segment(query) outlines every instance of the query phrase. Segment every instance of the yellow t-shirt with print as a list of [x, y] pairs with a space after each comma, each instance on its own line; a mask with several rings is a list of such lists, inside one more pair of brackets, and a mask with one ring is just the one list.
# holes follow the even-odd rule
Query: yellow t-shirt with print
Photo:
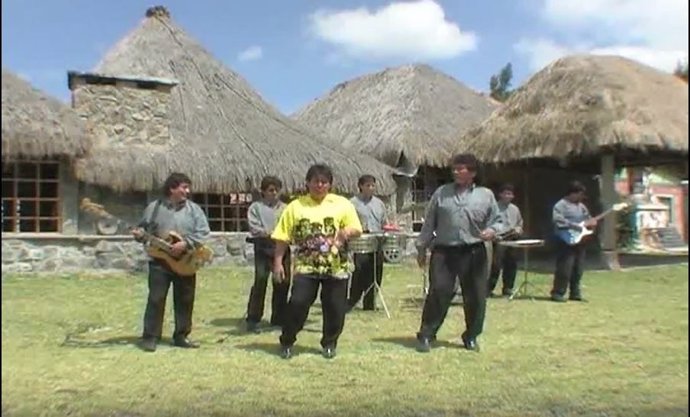
[[347, 278], [353, 269], [352, 263], [348, 254], [334, 246], [334, 241], [337, 231], [346, 227], [362, 231], [362, 227], [354, 205], [346, 198], [333, 194], [327, 194], [321, 202], [317, 202], [308, 195], [302, 196], [294, 200], [286, 206], [271, 236], [275, 240], [286, 242], [295, 247], [294, 256], [295, 273], [308, 274], [328, 275], [338, 278]]

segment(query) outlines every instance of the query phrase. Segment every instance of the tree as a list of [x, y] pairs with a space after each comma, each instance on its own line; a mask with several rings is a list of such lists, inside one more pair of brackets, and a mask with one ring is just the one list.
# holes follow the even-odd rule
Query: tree
[[686, 61], [683, 63], [679, 62], [676, 67], [674, 74], [675, 75], [680, 78], [687, 82], [688, 82], [688, 62]]
[[490, 96], [496, 100], [503, 102], [509, 98], [513, 91], [510, 88], [513, 74], [512, 71], [512, 67], [511, 63], [507, 63], [500, 71], [498, 74], [490, 76]]

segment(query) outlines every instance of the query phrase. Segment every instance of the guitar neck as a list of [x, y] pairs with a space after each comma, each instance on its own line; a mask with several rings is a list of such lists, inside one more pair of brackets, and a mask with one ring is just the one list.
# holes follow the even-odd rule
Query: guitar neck
[[597, 221], [598, 221], [605, 217], [614, 211], [613, 208], [611, 208], [607, 210], [600, 214], [593, 218]]
[[[165, 240], [143, 229], [142, 239], [147, 243], [149, 243], [161, 249], [166, 251], [170, 249], [171, 245]], [[134, 226], [117, 217], [113, 216], [111, 217], [115, 219], [119, 222], [124, 224], [128, 230], [133, 230]]]

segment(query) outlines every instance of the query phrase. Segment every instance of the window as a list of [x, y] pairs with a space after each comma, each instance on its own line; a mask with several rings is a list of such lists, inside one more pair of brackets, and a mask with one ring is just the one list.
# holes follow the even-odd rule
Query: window
[[213, 232], [245, 232], [249, 230], [247, 218], [247, 210], [252, 201], [252, 195], [248, 193], [208, 194], [194, 194], [192, 198], [205, 212], [208, 218], [210, 229]]
[[662, 204], [668, 207], [668, 221], [669, 225], [677, 223], [676, 222], [674, 206], [674, 200], [673, 196], [665, 195], [655, 195], [661, 205]]
[[61, 218], [59, 184], [59, 163], [55, 161], [40, 161], [20, 160], [2, 164], [2, 218], [3, 232], [61, 232]]

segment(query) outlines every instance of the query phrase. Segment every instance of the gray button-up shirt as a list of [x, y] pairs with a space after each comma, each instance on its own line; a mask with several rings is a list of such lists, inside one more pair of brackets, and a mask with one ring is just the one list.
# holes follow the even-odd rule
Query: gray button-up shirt
[[500, 234], [503, 230], [502, 221], [496, 200], [492, 191], [487, 188], [474, 185], [459, 194], [456, 184], [452, 183], [439, 187], [432, 196], [428, 204], [422, 229], [416, 243], [418, 248], [427, 248], [433, 245], [452, 246], [458, 246], [478, 243], [483, 241], [479, 236], [482, 231], [489, 228]]
[[269, 237], [275, 227], [276, 223], [280, 216], [286, 205], [282, 201], [278, 201], [271, 206], [262, 199], [254, 202], [249, 206], [247, 215], [250, 232], [253, 236], [258, 236]]
[[372, 196], [370, 200], [366, 200], [360, 195], [352, 197], [350, 201], [354, 205], [364, 231], [371, 232], [383, 232], [383, 226], [386, 220], [386, 207], [382, 200], [374, 196]]
[[519, 208], [514, 204], [510, 203], [506, 204], [498, 202], [498, 206], [502, 219], [503, 227], [506, 232], [513, 229], [518, 228], [523, 229], [523, 219]]
[[568, 229], [573, 228], [578, 229], [577, 224], [591, 218], [589, 211], [583, 203], [573, 203], [564, 198], [556, 203], [553, 208], [552, 217], [555, 232], [561, 229]]
[[196, 246], [202, 243], [209, 237], [210, 229], [206, 215], [199, 205], [189, 200], [187, 200], [180, 205], [174, 206], [168, 199], [162, 199], [154, 219], [152, 217], [157, 201], [151, 202], [144, 211], [140, 225], [143, 226], [150, 221], [158, 225], [154, 230], [146, 229], [160, 237], [166, 236], [171, 231], [177, 232], [191, 246]]

